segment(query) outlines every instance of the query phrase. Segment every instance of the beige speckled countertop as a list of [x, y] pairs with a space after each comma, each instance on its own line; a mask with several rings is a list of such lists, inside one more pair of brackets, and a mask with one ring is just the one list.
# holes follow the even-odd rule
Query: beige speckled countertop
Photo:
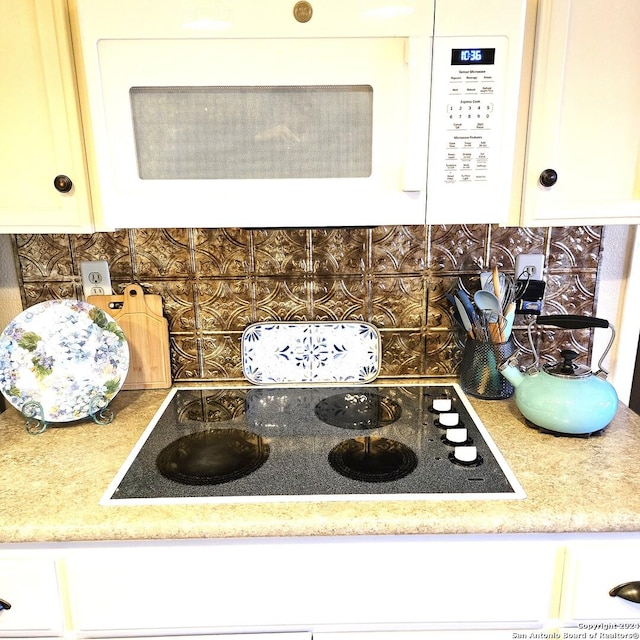
[[51, 427], [36, 437], [25, 432], [23, 417], [12, 407], [0, 415], [0, 542], [35, 542], [269, 536], [382, 534], [524, 533], [640, 531], [640, 417], [622, 405], [615, 418], [602, 435], [584, 439], [553, 437], [526, 426], [513, 401], [480, 401], [470, 400], [527, 494], [525, 500], [348, 502], [171, 505], [167, 506], [99, 506], [99, 500], [168, 392], [164, 391], [122, 391], [111, 404], [116, 416], [111, 425], [99, 426], [91, 422]]

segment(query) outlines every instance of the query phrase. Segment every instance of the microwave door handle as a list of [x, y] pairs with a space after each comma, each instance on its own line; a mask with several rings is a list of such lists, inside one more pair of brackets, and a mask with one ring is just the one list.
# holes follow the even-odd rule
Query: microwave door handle
[[408, 110], [406, 119], [405, 142], [405, 154], [401, 187], [404, 192], [420, 192], [426, 190], [429, 110], [431, 68], [431, 38], [414, 38], [408, 37], [405, 42], [405, 62], [407, 66], [408, 80]]

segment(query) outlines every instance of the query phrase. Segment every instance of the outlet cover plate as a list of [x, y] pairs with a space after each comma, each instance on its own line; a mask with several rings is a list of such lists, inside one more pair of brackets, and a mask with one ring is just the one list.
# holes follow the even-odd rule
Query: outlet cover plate
[[[544, 254], [527, 254], [523, 253], [516, 256], [515, 263], [515, 278], [521, 280], [543, 280], [544, 262]], [[527, 269], [532, 269], [528, 276], [527, 273]]]
[[97, 261], [81, 261], [80, 268], [85, 299], [89, 296], [94, 295], [112, 295], [112, 289], [108, 263], [102, 259]]

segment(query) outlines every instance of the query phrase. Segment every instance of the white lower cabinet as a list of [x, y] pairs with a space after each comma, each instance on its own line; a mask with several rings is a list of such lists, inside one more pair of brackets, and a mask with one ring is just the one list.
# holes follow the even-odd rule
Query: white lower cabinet
[[99, 638], [166, 638], [200, 640], [508, 640], [538, 637], [590, 637], [588, 633], [640, 633], [640, 604], [609, 595], [610, 589], [627, 582], [640, 581], [640, 534], [631, 534], [329, 537], [127, 542], [0, 546], [0, 597], [12, 606], [0, 611], [0, 638], [30, 637]]
[[[613, 540], [607, 538], [599, 540], [585, 539], [571, 542], [567, 548], [561, 603], [561, 617], [563, 624], [567, 627], [591, 628], [598, 624], [610, 625], [609, 632], [631, 632], [640, 633], [640, 604], [618, 597], [611, 596], [609, 592], [619, 585], [640, 580], [640, 540], [636, 537], [623, 537]], [[598, 631], [606, 631], [603, 625]], [[640, 596], [640, 582], [638, 588]]]
[[561, 570], [562, 551], [554, 542], [509, 537], [427, 536], [369, 537], [222, 540], [116, 545], [90, 545], [70, 550], [64, 561], [72, 628], [82, 637], [121, 637], [145, 635], [195, 635], [205, 633], [233, 633], [332, 632], [413, 631], [443, 629], [542, 629], [554, 615], [555, 590]]
[[53, 637], [60, 636], [64, 633], [63, 611], [58, 583], [55, 561], [48, 558], [35, 558], [23, 555], [7, 556], [3, 554], [0, 558], [0, 599], [9, 604], [10, 608], [3, 607], [0, 613], [0, 638], [28, 637]]

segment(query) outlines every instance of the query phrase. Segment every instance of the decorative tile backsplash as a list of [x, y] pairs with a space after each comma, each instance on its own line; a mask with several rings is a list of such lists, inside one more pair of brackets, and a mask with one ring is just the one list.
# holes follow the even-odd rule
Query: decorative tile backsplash
[[[495, 266], [512, 274], [517, 253], [544, 253], [547, 286], [543, 313], [594, 314], [603, 227], [503, 228], [492, 225], [454, 225], [326, 229], [141, 229], [81, 235], [13, 235], [24, 307], [52, 298], [83, 298], [79, 263], [84, 260], [108, 260], [114, 292], [120, 294], [126, 283], [140, 283], [147, 292], [161, 294], [170, 329], [172, 373], [175, 382], [243, 380], [241, 342], [243, 331], [250, 323], [276, 321], [365, 321], [378, 328], [382, 338], [381, 378], [457, 375], [464, 335], [455, 325], [446, 293], [460, 286], [471, 292], [479, 288], [479, 271]], [[556, 359], [558, 350], [567, 346], [581, 353], [580, 360], [589, 362], [592, 336], [589, 330], [571, 332], [551, 328], [535, 332], [536, 347], [545, 359]], [[517, 317], [514, 337], [526, 363], [532, 356], [522, 315]]]

